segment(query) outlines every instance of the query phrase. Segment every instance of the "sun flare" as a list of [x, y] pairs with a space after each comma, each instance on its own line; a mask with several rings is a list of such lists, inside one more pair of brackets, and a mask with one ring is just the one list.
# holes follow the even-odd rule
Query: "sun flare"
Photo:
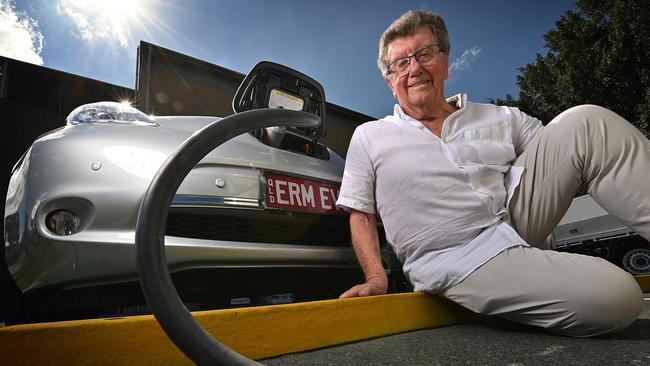
[[127, 47], [132, 39], [135, 30], [142, 30], [145, 22], [152, 18], [147, 9], [152, 0], [57, 0], [57, 10], [61, 13], [67, 15], [74, 25], [80, 37], [87, 40], [92, 41], [99, 39], [116, 40], [123, 47]]
[[76, 3], [81, 3], [96, 7], [100, 11], [114, 19], [118, 19], [122, 21], [126, 21], [130, 18], [136, 17], [140, 11], [141, 2], [136, 0], [95, 0], [91, 1], [75, 0]]

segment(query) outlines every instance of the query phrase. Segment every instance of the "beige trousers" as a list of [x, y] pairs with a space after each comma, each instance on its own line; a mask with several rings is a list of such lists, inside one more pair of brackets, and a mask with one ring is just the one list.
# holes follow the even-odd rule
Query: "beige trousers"
[[623, 329], [636, 319], [641, 311], [643, 294], [633, 277], [616, 266], [600, 258], [538, 249], [565, 213], [579, 186], [585, 184], [590, 195], [605, 209], [646, 239], [650, 240], [650, 186], [646, 179], [650, 164], [650, 142], [634, 127], [615, 113], [597, 106], [587, 105], [568, 109], [550, 122], [515, 161], [514, 165], [526, 167], [521, 183], [510, 201], [507, 221], [532, 247], [514, 247], [501, 253], [476, 270], [459, 284], [443, 292], [444, 296], [478, 313], [497, 316], [521, 323], [543, 327], [552, 332], [579, 337], [595, 336]]

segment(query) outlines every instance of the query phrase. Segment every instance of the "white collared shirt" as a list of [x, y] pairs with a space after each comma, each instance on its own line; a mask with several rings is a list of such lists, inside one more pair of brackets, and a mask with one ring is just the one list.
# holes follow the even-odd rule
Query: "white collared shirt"
[[445, 119], [440, 139], [418, 121], [405, 114], [399, 106], [395, 106], [393, 115], [361, 125], [355, 130], [348, 149], [343, 180], [337, 205], [373, 214], [378, 213], [384, 225], [387, 238], [393, 247], [416, 291], [436, 292], [454, 286], [477, 268], [508, 247], [528, 244], [509, 226], [501, 221], [506, 211], [507, 200], [519, 183], [523, 169], [510, 166], [512, 162], [543, 127], [540, 121], [523, 113], [515, 108], [468, 102], [465, 94], [460, 94], [448, 99], [460, 108]]

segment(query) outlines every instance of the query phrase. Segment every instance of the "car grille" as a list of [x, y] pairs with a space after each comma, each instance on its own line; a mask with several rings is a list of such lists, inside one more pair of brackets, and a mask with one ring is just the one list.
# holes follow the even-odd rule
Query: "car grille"
[[351, 242], [347, 216], [328, 216], [308, 214], [300, 214], [281, 211], [275, 212], [255, 210], [219, 209], [194, 209], [176, 208], [169, 211], [165, 235], [202, 239], [230, 241], [309, 245], [350, 246]]

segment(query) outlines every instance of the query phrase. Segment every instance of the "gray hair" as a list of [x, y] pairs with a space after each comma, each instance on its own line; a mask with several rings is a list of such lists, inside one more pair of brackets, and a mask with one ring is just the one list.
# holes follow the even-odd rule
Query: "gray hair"
[[388, 47], [395, 39], [409, 36], [414, 33], [419, 28], [423, 26], [429, 27], [436, 38], [442, 51], [448, 54], [450, 50], [450, 45], [448, 33], [443, 19], [439, 16], [429, 11], [417, 10], [419, 11], [409, 11], [404, 14], [393, 22], [383, 33], [379, 41], [379, 52], [377, 60], [377, 65], [382, 74], [386, 77], [388, 70], [388, 60], [385, 59]]

